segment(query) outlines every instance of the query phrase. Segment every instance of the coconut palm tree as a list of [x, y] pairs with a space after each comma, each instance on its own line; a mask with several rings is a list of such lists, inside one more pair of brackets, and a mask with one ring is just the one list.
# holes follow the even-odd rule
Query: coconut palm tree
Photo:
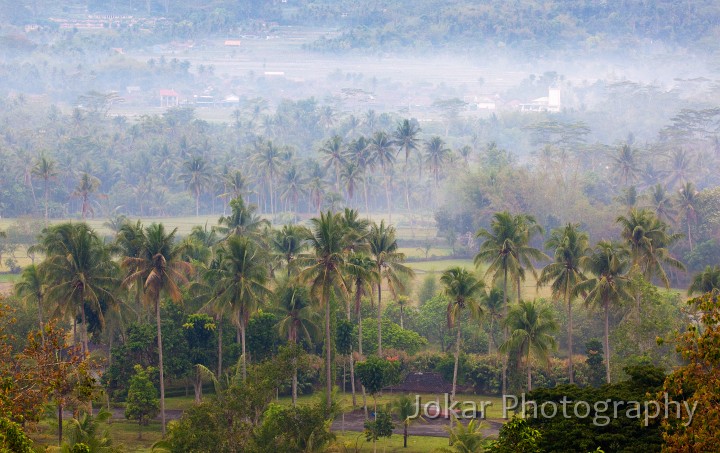
[[299, 198], [307, 193], [307, 181], [305, 178], [300, 172], [295, 164], [293, 162], [282, 175], [281, 185], [282, 191], [280, 195], [281, 200], [288, 204], [294, 215], [294, 221], [297, 221], [299, 208]]
[[267, 286], [269, 279], [269, 267], [265, 253], [253, 240], [245, 236], [232, 236], [222, 244], [217, 253], [217, 266], [210, 268], [207, 273], [208, 280], [213, 283], [216, 294], [207, 302], [206, 307], [212, 307], [217, 311], [230, 311], [233, 315], [233, 320], [238, 329], [241, 346], [242, 375], [244, 380], [247, 376], [246, 329], [250, 317], [264, 299], [272, 295], [271, 291]]
[[665, 187], [659, 183], [653, 186], [648, 195], [648, 207], [654, 211], [658, 218], [665, 222], [669, 222], [673, 220], [676, 214], [676, 212], [673, 206], [673, 201], [668, 194]]
[[479, 301], [483, 298], [484, 288], [484, 282], [478, 279], [465, 269], [461, 267], [455, 267], [447, 270], [443, 273], [440, 279], [445, 287], [444, 293], [449, 299], [447, 310], [447, 323], [449, 331], [456, 327], [457, 332], [454, 370], [451, 397], [451, 401], [454, 401], [456, 390], [461, 338], [461, 334], [462, 330], [459, 324], [459, 317], [461, 312], [467, 309], [470, 313], [471, 317], [477, 319], [483, 311]]
[[[303, 337], [311, 345], [319, 330], [320, 317], [312, 305], [310, 295], [305, 287], [288, 283], [277, 291], [277, 302], [275, 310], [280, 318], [277, 325], [280, 334], [286, 336], [291, 344], [296, 345]], [[292, 386], [292, 403], [295, 407], [297, 400], [297, 364], [294, 363]]]
[[546, 248], [554, 250], [554, 262], [544, 267], [538, 280], [538, 287], [551, 282], [552, 295], [557, 299], [562, 298], [567, 308], [568, 324], [567, 338], [568, 342], [568, 374], [570, 383], [574, 384], [573, 359], [573, 323], [572, 312], [573, 288], [585, 278], [580, 266], [581, 259], [589, 250], [589, 239], [587, 233], [580, 231], [578, 224], [567, 224], [566, 227], [554, 229], [545, 244]]
[[282, 150], [274, 145], [272, 141], [261, 141], [256, 144], [254, 153], [251, 159], [253, 164], [261, 175], [263, 175], [265, 185], [269, 188], [270, 202], [270, 212], [274, 215], [275, 209], [275, 192], [274, 188], [277, 176], [280, 172], [282, 164]]
[[398, 123], [393, 135], [394, 143], [405, 156], [405, 164], [406, 167], [411, 153], [417, 150], [419, 143], [418, 136], [420, 132], [420, 128], [415, 120], [404, 119], [404, 120]]
[[221, 216], [218, 222], [220, 226], [216, 227], [218, 231], [227, 237], [235, 235], [243, 235], [252, 237], [256, 237], [263, 226], [269, 226], [269, 222], [261, 218], [255, 214], [257, 207], [253, 204], [246, 205], [242, 197], [234, 198], [230, 203], [231, 213], [227, 216]]
[[336, 179], [335, 187], [337, 192], [340, 192], [340, 178], [341, 168], [345, 165], [346, 161], [343, 139], [338, 135], [334, 135], [325, 142], [318, 152], [325, 157], [325, 170], [331, 167], [334, 168]]
[[348, 252], [353, 252], [362, 251], [368, 249], [367, 238], [369, 233], [370, 221], [366, 219], [361, 219], [358, 211], [354, 209], [345, 208], [343, 212], [341, 213], [343, 226], [346, 227]]
[[631, 282], [628, 277], [630, 266], [628, 251], [620, 244], [607, 241], [600, 241], [592, 252], [581, 259], [581, 267], [593, 276], [577, 284], [573, 290], [574, 294], [582, 295], [586, 304], [599, 305], [604, 311], [604, 345], [606, 357], [606, 381], [610, 384], [610, 364], [611, 352], [609, 346], [609, 312], [611, 307], [630, 299]]
[[375, 164], [375, 157], [369, 147], [369, 143], [365, 137], [361, 136], [349, 143], [347, 150], [347, 161], [358, 165], [363, 185], [363, 190], [366, 214], [369, 214], [369, 208], [367, 182], [368, 182], [367, 172], [373, 169]]
[[363, 340], [362, 329], [361, 306], [363, 297], [372, 295], [373, 286], [379, 281], [379, 275], [377, 272], [375, 261], [371, 258], [363, 253], [351, 253], [348, 258], [347, 272], [354, 289], [354, 305], [352, 309], [357, 318], [358, 328], [358, 353], [363, 356]]
[[558, 327], [550, 307], [535, 301], [520, 301], [510, 312], [504, 323], [510, 329], [510, 335], [508, 339], [500, 348], [501, 352], [508, 353], [515, 352], [525, 357], [527, 376], [527, 391], [532, 390], [532, 369], [530, 361], [531, 354], [537, 359], [547, 364], [550, 358], [550, 352], [557, 346], [553, 335]]
[[100, 180], [86, 172], [83, 172], [80, 178], [78, 185], [72, 193], [72, 196], [81, 199], [81, 216], [84, 221], [88, 214], [94, 215], [94, 211], [90, 203], [90, 196], [97, 191], [100, 186]]
[[45, 221], [47, 226], [49, 214], [49, 182], [57, 177], [58, 173], [56, 167], [56, 162], [48, 157], [43, 153], [38, 158], [32, 170], [32, 175], [37, 177], [43, 180], [44, 190], [45, 212]]
[[390, 403], [390, 407], [401, 422], [403, 426], [403, 447], [407, 449], [408, 431], [408, 427], [414, 422], [420, 420], [424, 421], [424, 417], [420, 416], [416, 417], [416, 414], [420, 414], [420, 409], [417, 405], [415, 399], [408, 395], [402, 395]]
[[677, 197], [677, 203], [680, 217], [684, 220], [687, 225], [687, 229], [688, 241], [691, 251], [693, 250], [692, 233], [692, 226], [697, 223], [697, 213], [696, 209], [697, 203], [697, 197], [698, 193], [692, 182], [687, 182], [679, 189]]
[[377, 284], [377, 299], [378, 343], [378, 356], [382, 357], [382, 281], [385, 281], [393, 297], [397, 295], [397, 290], [403, 290], [404, 286], [401, 280], [401, 276], [410, 276], [414, 275], [413, 270], [401, 264], [405, 258], [404, 254], [398, 251], [398, 247], [395, 228], [391, 226], [386, 226], [384, 220], [379, 224], [373, 224], [367, 237], [367, 241], [370, 253], [375, 263], [377, 273], [379, 277]]
[[627, 186], [636, 180], [641, 171], [638, 161], [638, 150], [633, 148], [628, 144], [623, 144], [617, 151], [615, 155], [611, 156], [612, 162], [613, 170], [626, 187]]
[[205, 160], [199, 156], [194, 156], [183, 162], [181, 171], [178, 177], [181, 182], [183, 182], [187, 190], [193, 194], [195, 199], [196, 216], [199, 216], [199, 202], [202, 192], [209, 188], [212, 182], [213, 175]]
[[372, 155], [372, 160], [381, 167], [382, 174], [385, 187], [386, 203], [389, 219], [391, 221], [392, 212], [390, 190], [390, 174], [396, 160], [396, 152], [391, 139], [385, 131], [377, 131], [368, 143], [368, 148]]
[[720, 291], [720, 266], [714, 265], [716, 266], [708, 266], [701, 272], [694, 276], [691, 284], [688, 289], [688, 295], [695, 293], [703, 293], [716, 292]]
[[302, 259], [306, 266], [300, 275], [300, 279], [309, 283], [312, 296], [316, 298], [325, 312], [326, 391], [327, 405], [329, 410], [332, 404], [331, 335], [330, 327], [331, 313], [331, 298], [336, 295], [343, 299], [348, 292], [344, 277], [344, 270], [346, 266], [346, 229], [343, 224], [342, 216], [329, 212], [321, 213], [320, 217], [311, 219], [311, 234], [309, 238], [311, 253], [306, 254]]
[[82, 333], [83, 352], [89, 353], [86, 310], [92, 311], [98, 318], [101, 324], [104, 323], [103, 312], [100, 303], [104, 300], [111, 303], [115, 301], [114, 290], [117, 283], [117, 266], [110, 258], [109, 251], [97, 234], [86, 223], [66, 223], [52, 226], [45, 230], [41, 243], [47, 259], [41, 264], [40, 272], [45, 276], [47, 284], [44, 298], [57, 304], [55, 315], [72, 316], [74, 322], [76, 315], [80, 315], [83, 326]]
[[310, 231], [305, 227], [297, 225], [286, 225], [280, 230], [275, 231], [270, 241], [270, 245], [272, 252], [276, 258], [284, 263], [287, 271], [287, 277], [290, 278], [291, 272], [298, 257], [303, 253], [307, 246], [306, 238], [310, 235]]
[[503, 294], [501, 290], [493, 287], [482, 300], [483, 306], [483, 310], [489, 322], [489, 330], [488, 355], [492, 354], [492, 346], [499, 347], [495, 336], [495, 325], [500, 323], [503, 318], [502, 314], [503, 310]]
[[[649, 280], [656, 276], [669, 288], [670, 282], [664, 267], [666, 265], [678, 269], [684, 269], [683, 264], [672, 256], [669, 251], [670, 246], [679, 239], [680, 235], [670, 233], [668, 225], [660, 220], [652, 211], [645, 209], [632, 209], [627, 216], [619, 216], [616, 221], [622, 227], [621, 236], [629, 248], [633, 269]], [[637, 301], [638, 314], [640, 301], [638, 296]]]
[[175, 237], [177, 228], [168, 233], [163, 224], [154, 223], [144, 229], [141, 247], [136, 256], [126, 256], [122, 262], [122, 266], [126, 269], [127, 273], [122, 283], [126, 287], [142, 284], [144, 300], [154, 308], [156, 326], [160, 388], [160, 398], [162, 429], [163, 436], [166, 430], [164, 369], [161, 321], [161, 297], [166, 294], [173, 302], [178, 303], [183, 299], [179, 286], [188, 282], [187, 276], [193, 271], [192, 266], [181, 259], [182, 249], [175, 245]]
[[43, 301], [45, 296], [46, 288], [45, 277], [40, 267], [32, 264], [23, 269], [21, 279], [16, 283], [14, 288], [17, 296], [21, 297], [24, 304], [33, 303], [37, 305], [38, 313], [38, 324], [42, 342], [45, 340], [44, 333], [43, 311], [44, 311]]
[[425, 142], [425, 161], [433, 175], [436, 189], [439, 185], [440, 173], [443, 167], [449, 159], [452, 151], [446, 145], [440, 136], [434, 136]]

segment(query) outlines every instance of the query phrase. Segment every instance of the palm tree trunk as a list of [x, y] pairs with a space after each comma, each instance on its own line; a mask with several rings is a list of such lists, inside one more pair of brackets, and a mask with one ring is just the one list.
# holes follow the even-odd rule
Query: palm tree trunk
[[48, 181], [49, 180], [45, 179], [44, 191], [45, 205], [45, 224], [47, 227], [49, 215], [49, 208], [48, 185]]
[[59, 399], [58, 402], [58, 446], [62, 446], [63, 428], [63, 407], [62, 403]]
[[200, 216], [199, 215], [199, 204], [200, 192], [199, 187], [196, 187], [195, 191], [196, 211], [196, 217]]
[[[378, 303], [377, 307], [378, 335], [378, 356], [382, 358], [382, 328], [381, 324], [382, 318], [381, 303], [382, 293], [382, 289], [381, 287], [383, 283], [379, 282], [377, 288], [378, 286]], [[380, 269], [378, 269], [378, 270], [380, 274]]]
[[83, 352], [87, 355], [89, 355], [88, 335], [87, 322], [84, 306], [81, 306], [80, 309], [83, 328], [82, 333], [83, 348]]
[[[507, 319], [508, 313], [507, 290], [507, 283], [508, 271], [506, 265], [504, 270], [503, 289], [503, 301], [504, 319]], [[507, 391], [507, 371], [508, 361], [507, 354], [503, 354], [502, 375], [502, 394], [505, 395]], [[507, 325], [503, 330], [503, 343], [507, 342], [508, 332]]]
[[156, 329], [157, 327], [157, 341], [159, 365], [160, 395], [160, 400], [162, 435], [164, 437], [166, 433], [165, 397], [164, 373], [163, 362], [163, 356], [162, 337], [161, 328], [160, 305], [159, 296], [155, 301]]
[[364, 200], [365, 202], [366, 216], [369, 216], [369, 208], [368, 195], [366, 179], [364, 177], [363, 180]]
[[331, 359], [331, 345], [330, 322], [330, 301], [328, 297], [325, 303], [325, 338], [326, 360], [326, 387], [327, 409], [330, 410], [332, 403], [331, 399], [332, 393], [332, 382]]
[[532, 385], [531, 368], [531, 364], [529, 358], [530, 353], [529, 352], [529, 344], [528, 347], [528, 351], [526, 355], [526, 359], [527, 377], [527, 386], [528, 392], [532, 390]]
[[519, 275], [517, 278], [517, 302], [519, 303], [521, 300], [521, 280]]
[[38, 314], [39, 326], [41, 338], [41, 342], [44, 346], [45, 339], [44, 332], [44, 326], [42, 312], [42, 298], [38, 296]]
[[403, 433], [403, 447], [406, 448], [407, 448], [408, 433], [408, 429], [407, 420], [404, 424]]
[[292, 403], [293, 407], [295, 407], [297, 403], [297, 394], [298, 378], [298, 374], [297, 359], [293, 358], [293, 367], [292, 390]]
[[[356, 390], [355, 385], [354, 364], [352, 347], [349, 355], [350, 373], [352, 400], [353, 409], [356, 405]], [[350, 303], [348, 300], [347, 309], [347, 320], [351, 322], [351, 312]]]
[[605, 344], [606, 364], [606, 382], [609, 384], [611, 380], [610, 375], [610, 359], [609, 336], [609, 301], [605, 299], [604, 303], [605, 319], [604, 340]]
[[572, 306], [572, 302], [570, 296], [569, 279], [566, 283], [565, 299], [566, 299], [568, 318], [568, 332], [567, 336], [568, 344], [568, 361], [569, 383], [574, 385], [573, 342], [573, 329]]
[[456, 346], [454, 367], [452, 389], [450, 403], [454, 402], [456, 391], [457, 380], [459, 359], [460, 349], [461, 335], [461, 331], [460, 327], [459, 320], [456, 327], [457, 329]]
[[242, 371], [243, 381], [245, 381], [247, 377], [247, 373], [246, 350], [246, 346], [245, 323], [244, 319], [241, 319], [240, 322], [241, 347], [242, 361]]
[[222, 334], [223, 336], [222, 324], [223, 318], [222, 320], [222, 315], [219, 315], [218, 320], [218, 355], [217, 376], [218, 380], [222, 374], [223, 349]]
[[688, 229], [688, 239], [690, 250], [693, 251], [693, 245], [692, 240], [691, 227], [689, 219], [687, 219]]
[[388, 214], [388, 221], [392, 223], [392, 211], [390, 197], [389, 180], [386, 178], [385, 184], [386, 202]]

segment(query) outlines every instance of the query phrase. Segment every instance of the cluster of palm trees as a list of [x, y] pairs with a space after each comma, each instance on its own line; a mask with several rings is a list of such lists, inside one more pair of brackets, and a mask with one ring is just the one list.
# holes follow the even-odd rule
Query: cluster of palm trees
[[[668, 225], [649, 209], [634, 209], [616, 219], [621, 228], [621, 241], [601, 241], [591, 248], [587, 233], [583, 232], [578, 224], [570, 224], [553, 230], [544, 246], [553, 252], [551, 263], [543, 267], [536, 279], [538, 286], [549, 284], [554, 298], [563, 301], [567, 309], [568, 327], [568, 377], [570, 382], [574, 382], [573, 359], [573, 327], [572, 308], [575, 300], [580, 299], [587, 304], [602, 307], [605, 322], [604, 341], [606, 364], [606, 380], [610, 383], [609, 311], [616, 305], [635, 299], [635, 311], [638, 321], [641, 308], [641, 293], [636, 284], [636, 276], [651, 282], [656, 279], [669, 288], [669, 280], [666, 269], [684, 269], [683, 265], [670, 255], [669, 248], [680, 236], [670, 232]], [[530, 353], [545, 362], [554, 343], [551, 332], [557, 327], [548, 309], [539, 303], [522, 301], [520, 282], [525, 279], [527, 270], [535, 274], [535, 266], [540, 260], [548, 258], [543, 252], [531, 245], [533, 236], [542, 231], [532, 216], [501, 212], [494, 214], [489, 229], [481, 229], [476, 235], [483, 240], [475, 259], [476, 265], [484, 264], [488, 266], [485, 275], [502, 283], [504, 340], [500, 348], [501, 352], [518, 351], [525, 352], [528, 377], [528, 388], [531, 388]], [[709, 268], [697, 277], [690, 291], [707, 290], [716, 281], [715, 270]], [[509, 284], [512, 279], [517, 283], [517, 303], [511, 311], [508, 301]], [[507, 356], [503, 358], [503, 394], [507, 387]]]
[[[216, 228], [195, 227], [189, 236], [179, 241], [175, 230], [167, 231], [163, 225], [126, 222], [120, 226], [114, 242], [107, 244], [85, 223], [66, 223], [50, 226], [43, 233], [40, 245], [46, 257], [43, 262], [26, 268], [16, 290], [19, 295], [38, 304], [41, 329], [44, 314], [51, 312], [53, 317], [72, 320], [76, 337], [79, 330], [84, 352], [90, 352], [87, 314], [92, 313], [102, 325], [107, 317], [117, 320], [132, 313], [147, 313], [155, 318], [157, 340], [161, 411], [164, 430], [165, 422], [164, 398], [165, 390], [161, 305], [165, 302], [179, 303], [190, 299], [204, 312], [214, 315], [221, 327], [223, 318], [229, 318], [236, 325], [241, 349], [241, 368], [243, 380], [247, 374], [246, 330], [249, 318], [261, 306], [279, 314], [278, 330], [294, 345], [303, 340], [312, 341], [324, 315], [324, 343], [328, 405], [331, 401], [334, 345], [330, 319], [340, 313], [350, 321], [354, 315], [360, 325], [360, 301], [367, 295], [376, 294], [379, 314], [383, 283], [393, 294], [403, 286], [403, 277], [412, 275], [412, 271], [403, 265], [404, 255], [399, 252], [394, 228], [383, 223], [378, 225], [361, 218], [357, 211], [349, 209], [339, 213], [326, 212], [311, 220], [309, 226], [290, 225], [274, 230], [254, 213], [255, 207], [238, 198], [231, 202], [232, 213], [220, 219]], [[381, 319], [378, 315], [378, 354], [382, 354]], [[222, 342], [218, 342], [218, 371], [222, 373]], [[293, 403], [297, 396], [297, 373], [296, 369], [292, 385]], [[361, 336], [357, 351], [362, 354]]]

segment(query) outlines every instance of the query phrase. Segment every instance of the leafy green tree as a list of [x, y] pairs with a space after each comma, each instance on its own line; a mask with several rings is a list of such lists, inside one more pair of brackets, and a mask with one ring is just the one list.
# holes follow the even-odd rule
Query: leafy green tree
[[386, 226], [384, 220], [381, 223], [372, 225], [367, 239], [371, 255], [375, 261], [376, 271], [378, 276], [377, 285], [378, 341], [378, 355], [382, 357], [382, 280], [386, 282], [392, 295], [396, 296], [397, 291], [405, 287], [400, 276], [411, 276], [414, 274], [412, 270], [402, 264], [405, 258], [404, 254], [400, 252], [396, 238], [396, 232], [394, 226]]
[[573, 359], [573, 324], [572, 309], [573, 289], [584, 277], [580, 264], [581, 259], [587, 252], [589, 248], [589, 239], [587, 234], [579, 230], [579, 224], [568, 224], [563, 228], [554, 229], [545, 244], [548, 249], [554, 249], [554, 261], [543, 268], [538, 282], [538, 286], [551, 282], [551, 288], [554, 298], [562, 297], [567, 308], [568, 324], [567, 338], [568, 342], [568, 373], [570, 385], [574, 383]]
[[146, 301], [153, 306], [155, 312], [160, 386], [160, 408], [162, 424], [162, 434], [166, 433], [164, 367], [161, 319], [161, 297], [164, 293], [174, 302], [178, 303], [182, 301], [181, 285], [188, 282], [187, 275], [191, 273], [193, 269], [191, 265], [181, 259], [182, 250], [175, 245], [175, 236], [177, 228], [167, 234], [163, 224], [153, 223], [144, 230], [142, 241], [142, 246], [137, 256], [128, 256], [123, 259], [122, 265], [128, 271], [122, 285], [127, 286], [143, 283], [143, 295]]
[[139, 365], [134, 366], [135, 373], [130, 379], [130, 385], [126, 402], [125, 417], [129, 420], [137, 420], [138, 424], [138, 439], [142, 439], [142, 426], [147, 426], [150, 420], [158, 414], [159, 410], [159, 404], [157, 394], [157, 390], [151, 381], [149, 375], [154, 371], [150, 368], [144, 369]]
[[451, 401], [454, 401], [456, 389], [458, 373], [458, 365], [460, 353], [461, 337], [462, 330], [458, 324], [460, 312], [466, 309], [471, 313], [471, 319], [476, 319], [481, 315], [482, 311], [480, 301], [484, 295], [484, 282], [479, 280], [464, 268], [460, 267], [455, 267], [445, 271], [442, 275], [440, 280], [445, 287], [445, 294], [449, 300], [447, 308], [447, 322], [449, 331], [456, 327], [457, 332], [455, 354], [455, 361], [452, 386]]
[[373, 420], [366, 420], [364, 424], [364, 431], [367, 441], [372, 441], [376, 452], [376, 441], [384, 437], [391, 438], [395, 426], [392, 420], [392, 414], [388, 411], [382, 409], [378, 410], [376, 409]]
[[605, 371], [604, 368], [604, 358], [602, 342], [596, 339], [591, 339], [585, 343], [586, 354], [587, 356], [586, 362], [588, 369], [588, 381], [593, 387], [598, 387], [603, 384]]
[[0, 419], [0, 452], [5, 453], [32, 453], [34, 452], [32, 440], [27, 436], [20, 424], [14, 422], [3, 416]]
[[195, 396], [195, 402], [198, 403], [202, 400], [202, 379], [203, 375], [201, 367], [210, 367], [215, 360], [214, 353], [215, 349], [217, 323], [208, 315], [203, 313], [201, 314], [192, 314], [188, 316], [183, 325], [183, 330], [188, 346], [188, 358], [190, 362], [195, 369], [195, 375], [193, 379], [193, 384]]
[[498, 439], [492, 446], [490, 450], [495, 453], [541, 453], [542, 451], [539, 446], [539, 442], [542, 436], [539, 430], [530, 427], [526, 419], [514, 416], [511, 420], [503, 424], [498, 435]]
[[509, 329], [510, 335], [507, 341], [500, 346], [500, 351], [506, 353], [515, 353], [525, 358], [527, 374], [527, 391], [532, 390], [532, 367], [530, 361], [530, 355], [548, 365], [550, 358], [550, 354], [556, 345], [553, 334], [558, 327], [550, 307], [536, 301], [522, 301], [512, 308], [504, 323]]
[[610, 383], [609, 313], [611, 306], [617, 305], [630, 298], [631, 282], [628, 277], [627, 273], [629, 269], [628, 253], [621, 245], [607, 241], [600, 241], [590, 254], [582, 258], [581, 263], [582, 268], [594, 276], [575, 285], [574, 294], [584, 294], [584, 300], [586, 304], [599, 305], [604, 311], [604, 346], [606, 370], [606, 382]]

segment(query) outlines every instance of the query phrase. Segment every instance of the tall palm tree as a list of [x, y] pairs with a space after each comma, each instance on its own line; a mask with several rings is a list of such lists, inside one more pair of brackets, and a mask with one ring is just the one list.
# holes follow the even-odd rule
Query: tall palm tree
[[368, 146], [369, 144], [368, 140], [364, 137], [360, 136], [349, 144], [347, 148], [347, 161], [357, 164], [361, 173], [361, 178], [363, 185], [363, 190], [366, 214], [369, 214], [369, 208], [367, 182], [367, 172], [373, 169], [375, 164], [375, 157]]
[[666, 188], [660, 184], [655, 184], [649, 192], [648, 201], [649, 207], [654, 211], [658, 218], [666, 222], [670, 221], [674, 218], [676, 213], [673, 205], [673, 201], [668, 194]]
[[425, 161], [433, 175], [434, 182], [437, 189], [439, 185], [440, 173], [443, 167], [449, 159], [451, 152], [450, 148], [448, 148], [440, 136], [434, 136], [425, 142]]
[[692, 233], [692, 226], [697, 223], [697, 213], [696, 209], [697, 205], [697, 197], [698, 193], [692, 182], [687, 182], [679, 189], [677, 197], [677, 204], [680, 212], [679, 213], [687, 225], [688, 240], [691, 251], [693, 250]]
[[72, 194], [73, 197], [81, 198], [81, 216], [84, 221], [88, 214], [94, 215], [94, 211], [90, 203], [90, 198], [94, 192], [96, 192], [100, 186], [100, 180], [86, 172], [83, 172], [79, 182]]
[[45, 212], [45, 221], [47, 226], [49, 214], [49, 182], [57, 177], [58, 173], [56, 167], [56, 162], [48, 157], [43, 153], [42, 153], [37, 160], [32, 170], [32, 175], [33, 175], [43, 180], [44, 190]]
[[246, 204], [241, 196], [230, 201], [231, 213], [227, 216], [221, 216], [218, 222], [220, 225], [216, 229], [227, 237], [234, 235], [242, 235], [255, 237], [263, 226], [269, 225], [268, 221], [261, 218], [255, 214], [257, 207], [253, 204]]
[[405, 289], [400, 276], [411, 276], [414, 274], [412, 270], [402, 264], [406, 256], [397, 249], [399, 249], [396, 238], [396, 232], [394, 226], [386, 226], [384, 220], [379, 224], [373, 224], [367, 237], [370, 253], [375, 263], [377, 273], [379, 277], [377, 283], [377, 299], [378, 343], [378, 356], [382, 357], [382, 280], [386, 282], [392, 295], [395, 296], [398, 290]]
[[[311, 345], [313, 339], [318, 332], [319, 317], [311, 303], [310, 295], [305, 287], [293, 284], [287, 284], [277, 292], [277, 305], [275, 310], [280, 317], [277, 327], [281, 335], [286, 336], [291, 344], [296, 345], [300, 339], [304, 338]], [[297, 400], [297, 364], [294, 365], [292, 384], [292, 403], [295, 407]]]
[[554, 250], [554, 261], [543, 268], [538, 283], [538, 287], [551, 282], [551, 288], [553, 296], [558, 299], [562, 297], [567, 308], [568, 324], [567, 338], [568, 342], [568, 374], [570, 383], [574, 384], [573, 355], [573, 321], [572, 312], [573, 288], [585, 278], [580, 266], [581, 259], [589, 250], [589, 239], [587, 233], [580, 231], [578, 224], [568, 224], [562, 228], [554, 229], [545, 244], [546, 248]]
[[492, 346], [498, 347], [497, 341], [495, 337], [495, 327], [496, 323], [500, 323], [503, 318], [502, 314], [503, 308], [503, 293], [498, 289], [493, 287], [482, 300], [483, 305], [483, 309], [489, 322], [489, 332], [488, 355], [492, 354]]
[[612, 161], [613, 169], [616, 174], [626, 187], [636, 180], [641, 171], [638, 162], [638, 150], [633, 148], [628, 144], [624, 144], [618, 149], [616, 154], [611, 157]]
[[[418, 149], [420, 128], [415, 120], [404, 119], [404, 120], [398, 123], [393, 135], [394, 143], [398, 150], [405, 155], [404, 168], [404, 172], [407, 176], [408, 170], [408, 166], [410, 155]], [[406, 200], [408, 203], [408, 210], [410, 210], [409, 201], [410, 186], [408, 177], [405, 180], [405, 190]]]
[[[520, 287], [520, 280], [524, 275], [524, 266], [528, 266], [535, 272], [530, 258], [541, 258], [545, 255], [538, 250], [528, 245], [533, 218], [524, 214], [520, 214], [516, 216], [506, 211], [494, 214], [489, 229], [480, 229], [475, 235], [482, 240], [478, 254], [473, 258], [476, 267], [483, 263], [489, 263], [485, 276], [492, 276], [493, 283], [502, 278], [503, 284], [504, 319], [508, 314], [508, 276], [516, 276], [518, 280], [518, 296]], [[507, 392], [507, 358], [504, 356], [502, 387], [503, 394]], [[503, 343], [507, 341], [508, 331], [504, 329]]]
[[206, 305], [220, 311], [228, 310], [232, 312], [234, 322], [238, 329], [241, 346], [242, 374], [244, 380], [247, 376], [246, 341], [246, 327], [252, 313], [256, 310], [260, 303], [273, 293], [267, 286], [269, 279], [269, 268], [266, 255], [261, 248], [257, 246], [255, 242], [246, 236], [232, 236], [225, 242], [221, 246], [217, 253], [218, 263], [216, 267], [210, 269], [207, 273], [208, 278], [214, 285], [216, 293]]
[[43, 305], [46, 289], [45, 277], [40, 267], [32, 264], [23, 269], [21, 279], [16, 283], [14, 288], [17, 296], [21, 297], [24, 304], [26, 305], [31, 302], [37, 305], [38, 313], [38, 324], [43, 344], [45, 339], [44, 333], [43, 312], [45, 308]]
[[205, 160], [199, 156], [194, 156], [183, 162], [181, 171], [179, 175], [180, 181], [184, 183], [186, 188], [194, 195], [196, 211], [196, 216], [199, 216], [199, 203], [200, 197], [203, 191], [210, 187], [213, 177], [212, 173]]
[[[652, 211], [645, 209], [632, 209], [627, 216], [619, 216], [616, 221], [622, 227], [621, 236], [628, 246], [634, 271], [638, 272], [649, 281], [657, 275], [667, 288], [671, 285], [663, 265], [670, 266], [677, 269], [684, 269], [683, 264], [672, 256], [669, 251], [670, 246], [679, 239], [680, 235], [670, 233], [668, 225], [660, 220]], [[639, 314], [639, 297], [637, 301]]]
[[707, 293], [720, 291], [720, 266], [714, 265], [716, 266], [708, 266], [701, 272], [694, 276], [691, 284], [688, 289], [688, 295], [695, 293]]
[[281, 200], [289, 204], [294, 216], [294, 221], [297, 221], [299, 206], [299, 202], [300, 196], [305, 195], [307, 191], [307, 180], [300, 172], [295, 164], [291, 164], [289, 168], [283, 173], [281, 183], [282, 191], [280, 195]]
[[46, 257], [39, 271], [45, 275], [47, 283], [45, 299], [57, 303], [56, 315], [71, 315], [74, 321], [79, 313], [83, 325], [82, 334], [83, 351], [89, 353], [86, 310], [91, 310], [103, 324], [104, 320], [100, 301], [115, 302], [114, 291], [117, 281], [117, 266], [111, 259], [109, 251], [97, 234], [86, 223], [66, 223], [52, 226], [46, 229], [41, 241]]
[[440, 280], [444, 284], [446, 296], [450, 299], [447, 309], [447, 323], [449, 331], [456, 327], [457, 332], [454, 370], [451, 397], [451, 401], [454, 401], [456, 390], [462, 328], [459, 323], [459, 319], [460, 313], [466, 309], [470, 312], [472, 318], [478, 318], [482, 311], [480, 300], [483, 296], [484, 290], [484, 282], [478, 279], [465, 269], [461, 267], [455, 267], [447, 270], [443, 273]]
[[337, 192], [340, 192], [340, 175], [341, 169], [346, 163], [344, 146], [342, 137], [338, 135], [334, 135], [323, 144], [319, 151], [320, 154], [324, 155], [325, 159], [325, 169], [332, 167], [334, 168], [336, 179], [335, 187]]
[[390, 174], [396, 160], [396, 152], [391, 139], [385, 131], [377, 131], [368, 143], [368, 148], [372, 154], [372, 158], [374, 162], [380, 165], [384, 181], [386, 198], [386, 205], [390, 221], [391, 220], [392, 212], [390, 190]]
[[181, 259], [182, 251], [175, 243], [176, 228], [167, 233], [163, 224], [154, 223], [145, 228], [142, 240], [142, 246], [136, 256], [126, 256], [122, 262], [122, 266], [128, 271], [122, 283], [126, 287], [142, 283], [143, 295], [146, 302], [152, 305], [155, 314], [160, 386], [160, 398], [162, 429], [163, 436], [166, 429], [163, 349], [161, 323], [161, 295], [167, 295], [174, 302], [179, 303], [182, 299], [180, 285], [188, 282], [187, 275], [193, 271], [192, 266]]
[[532, 390], [532, 369], [530, 361], [531, 354], [537, 359], [547, 364], [550, 358], [550, 352], [557, 346], [553, 335], [558, 327], [550, 307], [535, 301], [520, 301], [510, 312], [504, 323], [509, 329], [511, 333], [508, 339], [499, 349], [505, 353], [515, 352], [525, 356], [527, 375], [527, 391]]
[[607, 241], [600, 241], [590, 254], [581, 258], [581, 267], [594, 276], [577, 284], [573, 290], [574, 294], [582, 295], [586, 304], [598, 305], [604, 309], [604, 345], [606, 356], [606, 381], [610, 384], [610, 363], [611, 353], [609, 345], [609, 313], [610, 307], [621, 303], [625, 300], [630, 299], [631, 282], [628, 277], [628, 272], [630, 267], [628, 251], [619, 244]]
[[286, 225], [280, 230], [275, 231], [270, 243], [271, 249], [276, 258], [282, 261], [286, 267], [287, 273], [287, 277], [290, 278], [294, 265], [297, 259], [307, 247], [307, 238], [311, 233], [306, 227], [297, 225]]
[[309, 282], [311, 293], [320, 303], [325, 313], [326, 390], [327, 406], [329, 410], [332, 403], [332, 388], [331, 333], [330, 329], [331, 311], [331, 299], [334, 294], [344, 298], [348, 292], [344, 277], [344, 270], [346, 266], [346, 230], [343, 225], [341, 215], [329, 212], [321, 213], [320, 217], [311, 219], [311, 234], [309, 238], [309, 242], [312, 252], [304, 256], [303, 260], [307, 265], [300, 275], [302, 280]]
[[262, 174], [266, 185], [269, 189], [270, 201], [270, 211], [273, 215], [275, 211], [275, 192], [274, 187], [277, 175], [280, 173], [280, 169], [282, 165], [282, 150], [278, 147], [274, 145], [272, 141], [260, 141], [256, 146], [255, 152], [251, 159], [260, 174]]
[[366, 219], [361, 219], [358, 211], [354, 209], [345, 208], [343, 212], [341, 213], [343, 226], [346, 228], [347, 238], [347, 246], [349, 252], [354, 252], [368, 249], [367, 241], [367, 237], [369, 233], [370, 225], [370, 221]]

